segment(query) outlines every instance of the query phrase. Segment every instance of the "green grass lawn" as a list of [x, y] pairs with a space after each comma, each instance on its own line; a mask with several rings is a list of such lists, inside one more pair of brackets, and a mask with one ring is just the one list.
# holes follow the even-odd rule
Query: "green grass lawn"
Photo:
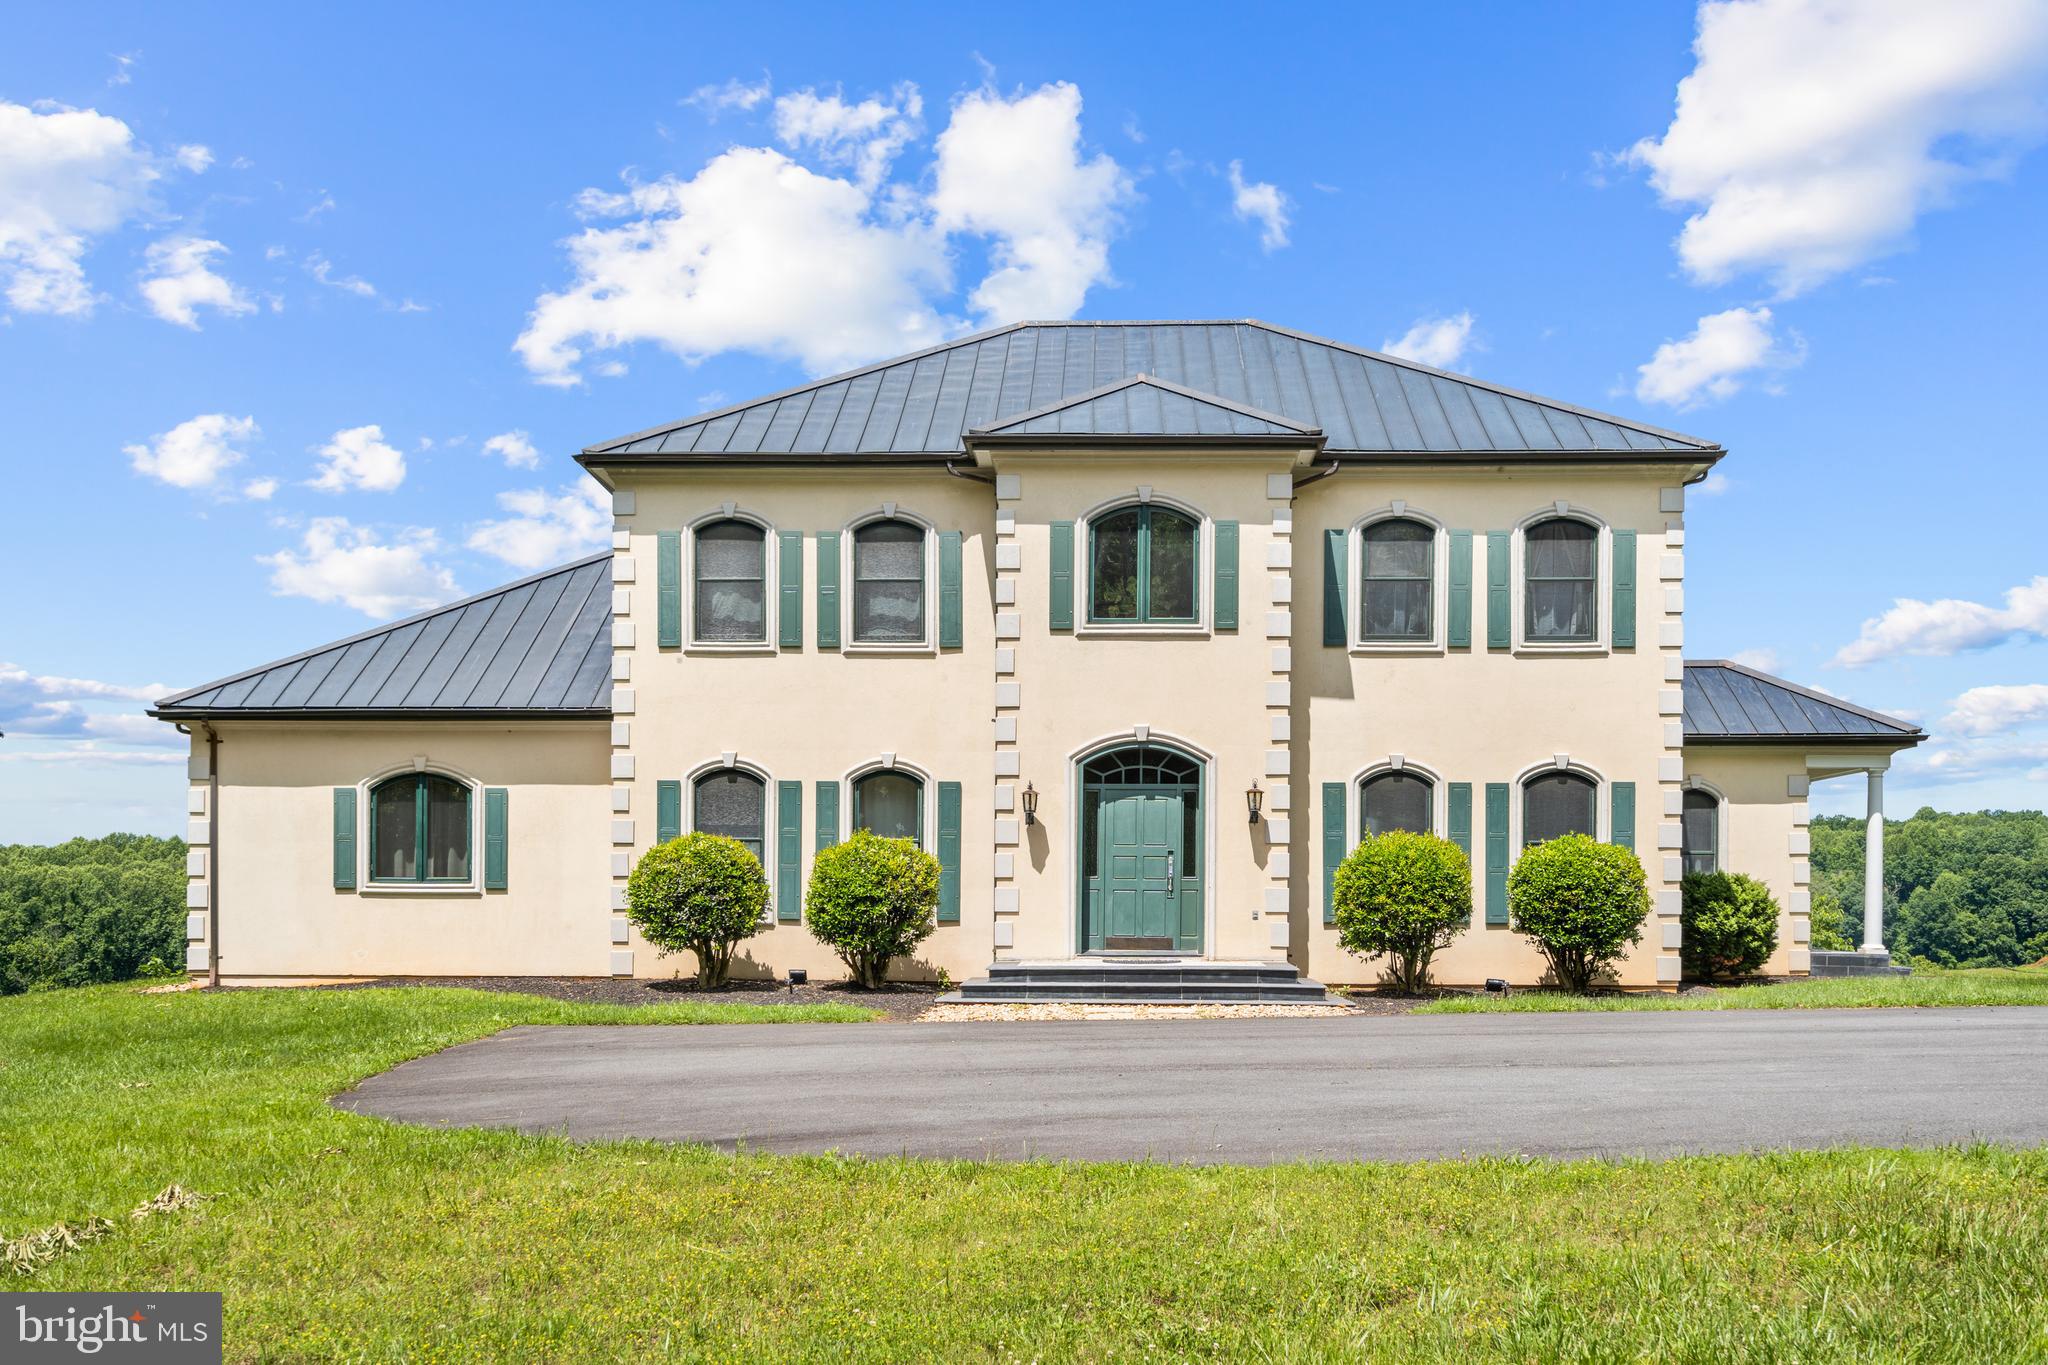
[[1415, 1013], [1563, 1012], [1973, 1006], [2000, 1005], [2048, 1005], [2048, 968], [2032, 967], [1962, 970], [1918, 970], [1912, 976], [1832, 978], [1720, 989], [1710, 993], [1577, 996], [1545, 991], [1522, 991], [1504, 998], [1475, 995], [1443, 998], [1418, 1007]]
[[[2021, 1360], [2048, 1356], [2048, 1151], [1871, 1151], [1623, 1163], [1523, 1161], [1237, 1169], [769, 1158], [633, 1143], [584, 1145], [507, 1133], [417, 1129], [333, 1111], [326, 1096], [396, 1062], [515, 1023], [762, 1017], [713, 1007], [609, 1011], [522, 997], [420, 989], [160, 995], [105, 988], [0, 999], [0, 1237], [105, 1216], [116, 1230], [10, 1287], [223, 1290], [229, 1359], [443, 1360], [1159, 1358], [1287, 1359]], [[211, 1197], [198, 1207], [130, 1221], [127, 1211], [173, 1182]]]

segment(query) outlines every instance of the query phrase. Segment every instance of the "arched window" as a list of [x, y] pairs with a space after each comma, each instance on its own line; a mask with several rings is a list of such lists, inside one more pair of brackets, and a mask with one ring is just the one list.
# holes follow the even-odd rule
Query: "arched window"
[[370, 875], [373, 882], [467, 882], [470, 876], [471, 856], [470, 788], [451, 777], [427, 773], [408, 773], [381, 782], [370, 792], [371, 820]]
[[1539, 522], [1525, 529], [1525, 639], [1536, 642], [1589, 643], [1597, 638], [1597, 528], [1573, 518], [1557, 517]]
[[1431, 526], [1411, 519], [1399, 518], [1372, 523], [1364, 529], [1361, 589], [1361, 637], [1368, 642], [1403, 642], [1426, 641], [1432, 637], [1433, 583], [1435, 532]]
[[1527, 847], [1573, 833], [1597, 837], [1596, 784], [1590, 777], [1558, 768], [1528, 778], [1523, 785], [1522, 845]]
[[766, 532], [759, 526], [736, 519], [723, 519], [698, 528], [694, 538], [695, 638], [710, 642], [766, 642], [766, 615]]
[[1395, 830], [1428, 833], [1432, 831], [1433, 783], [1426, 777], [1406, 769], [1376, 774], [1363, 782], [1360, 806], [1361, 835], [1369, 837]]
[[1719, 801], [1711, 792], [1689, 788], [1683, 793], [1681, 822], [1683, 871], [1688, 874], [1718, 871], [1719, 833]]
[[759, 777], [739, 769], [723, 769], [700, 776], [695, 784], [693, 828], [697, 831], [730, 837], [739, 841], [765, 866], [764, 828], [766, 783]]
[[1098, 517], [1090, 525], [1089, 619], [1096, 622], [1187, 624], [1197, 620], [1199, 527], [1192, 518], [1162, 507], [1148, 505], [1118, 509]]
[[882, 837], [911, 839], [921, 845], [923, 784], [916, 776], [893, 770], [882, 770], [864, 775], [853, 783], [852, 828], [868, 830]]
[[925, 529], [907, 521], [888, 519], [869, 522], [854, 531], [852, 558], [852, 637], [856, 642], [897, 644], [922, 642], [926, 638]]

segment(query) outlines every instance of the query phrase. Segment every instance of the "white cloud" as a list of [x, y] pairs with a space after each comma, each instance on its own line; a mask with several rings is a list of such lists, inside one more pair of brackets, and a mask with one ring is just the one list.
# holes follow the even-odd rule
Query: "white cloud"
[[94, 111], [55, 107], [44, 113], [0, 99], [0, 277], [5, 279], [7, 304], [17, 312], [82, 316], [90, 313], [96, 300], [84, 274], [83, 260], [93, 238], [111, 232], [148, 205], [150, 188], [160, 174], [123, 121]]
[[216, 240], [194, 237], [173, 237], [151, 244], [145, 252], [149, 274], [138, 287], [154, 315], [166, 321], [198, 331], [197, 308], [208, 306], [232, 317], [256, 312], [256, 305], [245, 292], [211, 269], [211, 257], [227, 253], [227, 248]]
[[71, 767], [79, 764], [106, 765], [123, 765], [134, 764], [157, 765], [184, 764], [189, 761], [184, 749], [185, 739], [168, 725], [160, 722], [148, 721], [157, 729], [169, 732], [179, 747], [177, 752], [117, 750], [104, 749], [91, 742], [74, 745], [58, 750], [41, 750], [0, 752], [0, 762], [39, 763]]
[[153, 701], [176, 690], [163, 684], [135, 686], [53, 675], [35, 675], [16, 663], [0, 662], [0, 732], [13, 736], [34, 735], [66, 739], [100, 738], [151, 743], [181, 743], [173, 730], [168, 741], [161, 733], [171, 729], [132, 712], [93, 710], [108, 703], [137, 703]]
[[391, 491], [400, 486], [407, 472], [403, 452], [386, 442], [380, 425], [371, 424], [336, 432], [330, 441], [319, 449], [321, 465], [310, 486], [325, 492], [366, 491]]
[[139, 52], [126, 54], [109, 54], [115, 65], [115, 70], [108, 78], [107, 85], [111, 87], [128, 85], [133, 81], [132, 68], [139, 59]]
[[1958, 185], [2000, 172], [2043, 128], [2036, 77], [2048, 61], [2048, 6], [2024, 0], [1709, 0], [1699, 6], [1694, 71], [1678, 84], [1676, 116], [1662, 137], [1641, 140], [1622, 159], [1645, 170], [1666, 202], [1697, 207], [1676, 241], [1681, 262], [1692, 279], [1712, 285], [1752, 271], [1766, 272], [1788, 296], [1901, 245], [1920, 213], [1945, 203]]
[[773, 105], [773, 125], [777, 138], [793, 149], [816, 148], [825, 161], [855, 166], [857, 182], [867, 190], [879, 185], [897, 156], [921, 131], [922, 99], [916, 86], [906, 81], [896, 87], [889, 102], [873, 96], [849, 106], [837, 92], [822, 97], [809, 89], [778, 97]]
[[1292, 200], [1270, 182], [1245, 182], [1241, 162], [1233, 159], [1228, 166], [1227, 175], [1233, 194], [1233, 208], [1238, 220], [1259, 222], [1262, 250], [1270, 252], [1287, 245]]
[[1689, 338], [1661, 343], [1651, 360], [1639, 366], [1635, 394], [1640, 400], [1688, 409], [1711, 399], [1725, 399], [1740, 391], [1747, 378], [1760, 372], [1766, 375], [1802, 364], [1805, 357], [1804, 342], [1794, 332], [1790, 344], [1782, 344], [1774, 334], [1772, 309], [1760, 307], [1738, 307], [1702, 317]]
[[1728, 656], [1732, 662], [1766, 673], [1777, 673], [1781, 666], [1780, 656], [1775, 650], [1767, 647], [1740, 651]]
[[499, 493], [497, 502], [514, 517], [481, 523], [473, 529], [466, 541], [468, 548], [490, 555], [520, 569], [537, 569], [567, 561], [608, 545], [613, 520], [609, 495], [594, 480], [560, 488], [552, 495], [542, 488]]
[[749, 112], [768, 98], [771, 92], [771, 83], [765, 75], [758, 83], [745, 83], [734, 77], [719, 85], [707, 85], [699, 87], [680, 102], [684, 104], [699, 107], [714, 119], [719, 113], [735, 109]]
[[224, 471], [245, 459], [244, 445], [260, 433], [253, 417], [235, 417], [222, 413], [197, 415], [154, 437], [152, 443], [123, 446], [136, 472], [180, 488], [196, 489], [214, 486]]
[[181, 168], [193, 174], [203, 173], [214, 163], [215, 157], [210, 148], [201, 144], [186, 144], [175, 148], [174, 159]]
[[430, 558], [441, 548], [433, 530], [404, 527], [387, 542], [373, 528], [354, 526], [345, 518], [315, 518], [305, 529], [299, 550], [285, 549], [257, 559], [271, 568], [270, 586], [274, 595], [301, 597], [324, 603], [339, 602], [379, 619], [426, 609], [461, 595], [450, 571]]
[[1899, 598], [1883, 615], [1864, 621], [1857, 639], [1837, 652], [1833, 664], [1852, 668], [1903, 655], [1942, 656], [1987, 648], [2014, 639], [2048, 639], [2048, 576], [2038, 576], [2029, 583], [2007, 590], [2004, 608], [1958, 599], [1927, 601]]
[[1691, 486], [1690, 492], [1693, 497], [1713, 497], [1725, 494], [1735, 487], [1734, 480], [1716, 470], [1696, 485]]
[[508, 467], [533, 468], [538, 466], [540, 458], [538, 450], [534, 447], [527, 432], [523, 430], [514, 430], [492, 436], [482, 443], [483, 453], [501, 455]]
[[273, 477], [262, 477], [244, 483], [241, 496], [252, 501], [268, 501], [275, 493], [279, 486], [279, 480]]
[[2048, 720], [2048, 684], [1992, 685], [1971, 688], [1955, 698], [1944, 720], [1946, 726], [1964, 733], [1981, 736], [2012, 730], [2024, 725]]
[[1007, 99], [990, 88], [972, 92], [955, 102], [949, 124], [937, 141], [936, 186], [930, 202], [940, 230], [986, 235], [992, 268], [969, 297], [984, 326], [1030, 319], [1065, 319], [1077, 312], [1090, 288], [1111, 278], [1107, 249], [1121, 225], [1121, 210], [1135, 196], [1131, 179], [1107, 153], [1083, 160], [1081, 142], [1082, 92], [1071, 83], [1057, 82]]
[[336, 275], [334, 266], [323, 254], [315, 252], [306, 259], [304, 267], [319, 283], [360, 297], [373, 298], [378, 297], [378, 290], [373, 284], [356, 275]]
[[1385, 353], [1440, 369], [1449, 369], [1457, 364], [1470, 346], [1474, 324], [1473, 315], [1468, 310], [1444, 317], [1418, 319], [1400, 338], [1384, 340], [1380, 349]]

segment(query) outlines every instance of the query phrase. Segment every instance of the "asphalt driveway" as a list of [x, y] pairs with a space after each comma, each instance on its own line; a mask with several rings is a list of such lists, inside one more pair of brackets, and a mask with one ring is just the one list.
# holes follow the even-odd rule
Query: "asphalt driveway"
[[1303, 1158], [1404, 1160], [1484, 1154], [1650, 1156], [1863, 1144], [1921, 1146], [1975, 1140], [2024, 1145], [2048, 1143], [2048, 1009], [1974, 1008], [1214, 1020], [839, 1025], [521, 1027], [399, 1066], [336, 1098], [340, 1108], [421, 1124], [501, 1127], [587, 1139], [639, 1137], [777, 1152], [1258, 1164]]

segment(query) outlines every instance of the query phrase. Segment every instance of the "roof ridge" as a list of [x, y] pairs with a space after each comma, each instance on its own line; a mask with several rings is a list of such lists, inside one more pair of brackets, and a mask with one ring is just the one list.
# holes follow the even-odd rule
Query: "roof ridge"
[[1322, 428], [1307, 426], [1289, 418], [1222, 395], [1181, 384], [1150, 372], [1139, 372], [1070, 398], [1058, 400], [987, 426], [969, 429], [969, 435], [989, 435], [1001, 433], [1013, 427], [1082, 405], [1135, 386], [1146, 385], [1288, 429], [1306, 436], [1320, 434]]

